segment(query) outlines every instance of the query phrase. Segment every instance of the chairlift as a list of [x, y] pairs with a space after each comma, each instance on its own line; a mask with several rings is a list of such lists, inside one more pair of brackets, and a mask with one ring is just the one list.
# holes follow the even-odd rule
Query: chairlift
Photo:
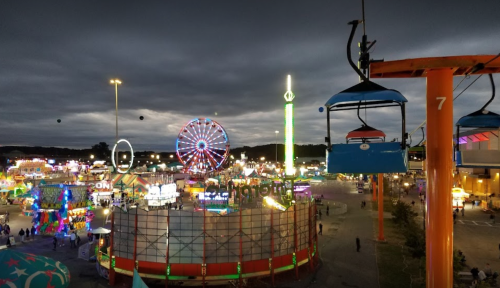
[[455, 154], [456, 167], [459, 168], [500, 168], [500, 150], [472, 150], [460, 151], [460, 144], [465, 144], [460, 142], [460, 128], [475, 128], [478, 133], [487, 138], [484, 134], [489, 129], [500, 129], [500, 115], [496, 113], [486, 110], [487, 106], [492, 102], [495, 97], [495, 86], [492, 74], [489, 74], [490, 81], [492, 88], [492, 95], [490, 99], [481, 109], [460, 118], [456, 124], [457, 129], [456, 131]]
[[[327, 167], [328, 173], [388, 173], [407, 172], [408, 165], [405, 126], [405, 104], [407, 100], [401, 93], [395, 90], [386, 88], [370, 81], [353, 62], [351, 58], [350, 48], [353, 36], [359, 21], [353, 21], [348, 24], [353, 24], [347, 47], [347, 57], [350, 65], [361, 78], [362, 82], [333, 96], [326, 102], [328, 135], [325, 140], [328, 144], [327, 149]], [[362, 103], [365, 109], [389, 107], [395, 106], [400, 107], [402, 117], [401, 142], [385, 142], [386, 133], [369, 126], [359, 115]], [[331, 144], [330, 129], [330, 114], [336, 111], [352, 110], [356, 109], [363, 126], [348, 133], [346, 137], [346, 144]]]

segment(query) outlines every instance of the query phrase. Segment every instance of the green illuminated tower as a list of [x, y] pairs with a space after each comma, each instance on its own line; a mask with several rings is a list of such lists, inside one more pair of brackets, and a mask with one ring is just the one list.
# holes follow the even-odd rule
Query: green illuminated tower
[[287, 90], [284, 96], [286, 101], [285, 108], [285, 167], [285, 176], [294, 176], [295, 172], [294, 165], [294, 132], [293, 127], [294, 127], [293, 104], [292, 102], [295, 96], [291, 90], [291, 77], [292, 76], [288, 75], [287, 82]]

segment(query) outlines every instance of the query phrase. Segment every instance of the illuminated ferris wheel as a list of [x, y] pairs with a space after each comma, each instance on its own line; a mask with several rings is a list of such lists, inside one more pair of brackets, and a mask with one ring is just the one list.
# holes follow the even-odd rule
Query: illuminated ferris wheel
[[178, 158], [184, 166], [186, 170], [199, 173], [207, 172], [219, 169], [228, 157], [230, 144], [227, 134], [223, 127], [217, 122], [207, 118], [198, 118], [192, 120], [181, 129], [176, 142], [176, 150]]

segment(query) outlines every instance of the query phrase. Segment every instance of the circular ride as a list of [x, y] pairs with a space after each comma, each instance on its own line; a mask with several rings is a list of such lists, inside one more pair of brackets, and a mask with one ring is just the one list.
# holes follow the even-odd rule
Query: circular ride
[[192, 120], [181, 129], [176, 142], [176, 151], [178, 159], [184, 166], [187, 171], [198, 173], [210, 172], [214, 170], [218, 170], [221, 166], [228, 158], [230, 145], [228, 135], [222, 126], [215, 121], [208, 118], [197, 118]]

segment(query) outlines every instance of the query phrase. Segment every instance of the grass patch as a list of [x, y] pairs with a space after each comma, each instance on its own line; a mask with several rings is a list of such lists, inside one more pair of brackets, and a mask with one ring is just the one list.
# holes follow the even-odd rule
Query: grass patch
[[[384, 235], [387, 242], [378, 243], [376, 248], [377, 252], [377, 259], [379, 271], [379, 275], [380, 287], [389, 288], [411, 287], [416, 288], [425, 287], [425, 258], [413, 258], [408, 248], [404, 245], [405, 239], [397, 225], [390, 219], [384, 219]], [[378, 219], [374, 219], [374, 224], [378, 234]]]

